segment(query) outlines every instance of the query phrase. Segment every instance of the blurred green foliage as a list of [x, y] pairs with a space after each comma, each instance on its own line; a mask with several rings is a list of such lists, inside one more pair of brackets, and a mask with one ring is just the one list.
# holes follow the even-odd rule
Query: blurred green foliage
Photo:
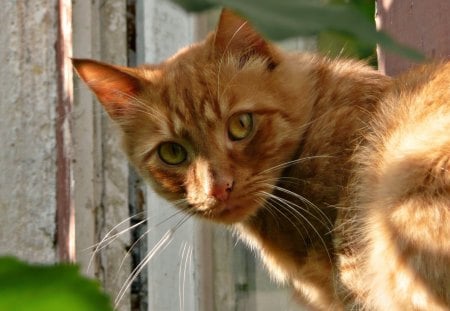
[[112, 311], [113, 309], [107, 295], [101, 291], [98, 283], [80, 275], [79, 270], [76, 266], [67, 264], [47, 265], [31, 265], [20, 261], [11, 257], [0, 257], [0, 311]]
[[[375, 66], [377, 65], [376, 49], [376, 43], [368, 44], [364, 44], [354, 36], [347, 33], [330, 30], [324, 30], [319, 33], [317, 37], [318, 49], [321, 52], [332, 57], [347, 57], [365, 59], [371, 64]], [[352, 6], [357, 10], [366, 18], [368, 23], [372, 24], [372, 27], [375, 28], [375, 0], [328, 0], [329, 3], [340, 5], [348, 5]]]
[[[390, 51], [415, 59], [422, 59], [421, 55], [415, 51], [399, 44], [384, 33], [376, 30], [373, 13], [374, 0], [276, 0], [173, 0], [188, 11], [197, 12], [219, 6], [226, 7], [235, 11], [249, 19], [254, 27], [273, 40], [279, 40], [299, 36], [323, 36], [318, 40], [323, 43], [331, 37], [335, 37], [329, 48], [336, 50], [345, 43], [347, 51], [351, 54], [370, 56], [375, 45], [379, 44]], [[350, 38], [356, 44], [348, 43]], [[355, 49], [359, 51], [349, 52]], [[320, 48], [325, 49], [326, 45]]]

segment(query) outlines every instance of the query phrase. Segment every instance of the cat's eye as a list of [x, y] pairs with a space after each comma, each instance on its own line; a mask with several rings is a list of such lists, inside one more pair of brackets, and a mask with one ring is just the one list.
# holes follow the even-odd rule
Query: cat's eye
[[185, 148], [179, 144], [174, 142], [165, 142], [161, 144], [160, 144], [158, 148], [158, 154], [161, 160], [167, 164], [172, 165], [178, 165], [186, 161], [187, 157], [187, 152]]
[[251, 113], [242, 113], [244, 114], [239, 114], [232, 117], [231, 118], [229, 122], [228, 129], [228, 134], [231, 140], [241, 140], [249, 136], [253, 128], [253, 118]]

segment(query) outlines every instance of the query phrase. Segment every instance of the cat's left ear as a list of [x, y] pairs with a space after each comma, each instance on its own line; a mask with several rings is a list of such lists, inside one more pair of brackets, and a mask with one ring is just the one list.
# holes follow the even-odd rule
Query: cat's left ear
[[275, 68], [278, 63], [278, 53], [275, 47], [264, 39], [262, 35], [255, 30], [248, 21], [242, 18], [235, 13], [227, 9], [223, 9], [220, 18], [219, 23], [214, 38], [214, 44], [215, 50], [219, 57], [222, 57], [228, 53], [237, 56], [241, 57], [241, 62], [245, 62], [249, 57], [254, 56], [260, 57], [266, 59], [268, 62], [268, 68], [271, 69]]
[[132, 106], [133, 100], [141, 90], [142, 86], [142, 82], [133, 74], [133, 69], [126, 67], [116, 66], [88, 59], [72, 59], [73, 66], [80, 77], [94, 93], [112, 119], [118, 119], [125, 116]]

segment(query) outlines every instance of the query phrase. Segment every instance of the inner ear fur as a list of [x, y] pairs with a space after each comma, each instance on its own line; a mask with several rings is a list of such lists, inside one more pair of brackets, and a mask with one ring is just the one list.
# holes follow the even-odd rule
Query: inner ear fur
[[109, 115], [114, 119], [125, 115], [132, 105], [133, 100], [140, 91], [142, 87], [142, 82], [134, 74], [134, 69], [126, 67], [112, 65], [89, 59], [72, 59], [73, 65], [79, 76], [94, 93]]
[[225, 54], [229, 53], [240, 57], [240, 62], [242, 66], [251, 56], [258, 56], [268, 60], [268, 69], [273, 70], [278, 63], [278, 59], [277, 52], [274, 46], [268, 42], [253, 28], [249, 22], [233, 12], [227, 9], [223, 9], [220, 18], [214, 38], [214, 44], [215, 50], [219, 57], [223, 57]]

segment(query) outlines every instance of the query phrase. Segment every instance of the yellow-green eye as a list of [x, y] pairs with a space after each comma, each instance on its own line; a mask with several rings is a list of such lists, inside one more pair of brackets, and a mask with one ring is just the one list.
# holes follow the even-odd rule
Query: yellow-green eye
[[241, 140], [247, 137], [251, 133], [253, 126], [253, 118], [251, 113], [245, 113], [237, 115], [236, 115], [232, 117], [231, 118], [229, 122], [228, 129], [228, 134], [231, 140]]
[[187, 152], [185, 148], [179, 144], [174, 142], [165, 142], [161, 144], [160, 144], [158, 148], [158, 154], [161, 160], [167, 164], [172, 165], [177, 165], [183, 163], [187, 158]]

